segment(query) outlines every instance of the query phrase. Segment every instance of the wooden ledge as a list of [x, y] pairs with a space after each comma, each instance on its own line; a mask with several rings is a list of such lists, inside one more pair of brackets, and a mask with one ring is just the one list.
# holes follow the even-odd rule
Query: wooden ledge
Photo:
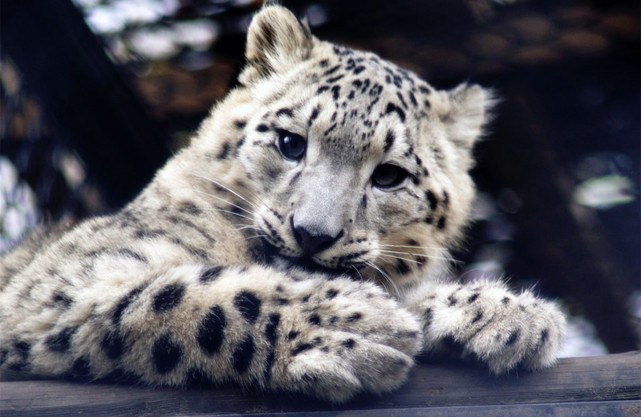
[[71, 416], [75, 415], [96, 416], [175, 416], [259, 415], [364, 416], [511, 416], [570, 415], [593, 416], [641, 416], [641, 351], [593, 357], [561, 359], [556, 367], [534, 373], [520, 372], [498, 377], [490, 375], [487, 370], [463, 364], [420, 364], [413, 369], [408, 383], [401, 390], [382, 396], [363, 395], [345, 405], [337, 406], [288, 394], [275, 395], [250, 393], [233, 387], [210, 389], [180, 390], [98, 384], [88, 384], [60, 381], [20, 381], [0, 382], [0, 416]]

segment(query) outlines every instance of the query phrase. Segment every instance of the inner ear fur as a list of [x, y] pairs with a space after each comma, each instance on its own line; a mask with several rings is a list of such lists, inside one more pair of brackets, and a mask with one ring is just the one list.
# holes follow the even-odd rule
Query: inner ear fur
[[240, 83], [247, 85], [276, 73], [283, 72], [292, 66], [308, 59], [313, 45], [313, 38], [308, 25], [295, 17], [290, 11], [283, 7], [275, 5], [268, 5], [255, 15], [249, 27], [248, 31], [245, 55], [247, 64], [240, 76]]
[[491, 120], [492, 116], [492, 109], [496, 106], [497, 100], [493, 91], [488, 89], [483, 88], [478, 85], [461, 84], [454, 89], [441, 93], [445, 95], [445, 100], [446, 104], [441, 113], [441, 118], [446, 128], [449, 138], [458, 146], [467, 149], [471, 149], [476, 141], [484, 135], [484, 129]]

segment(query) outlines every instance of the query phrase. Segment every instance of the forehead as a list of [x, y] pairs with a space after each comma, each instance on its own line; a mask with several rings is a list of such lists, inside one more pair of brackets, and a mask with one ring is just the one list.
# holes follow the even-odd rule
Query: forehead
[[264, 102], [272, 102], [262, 119], [276, 128], [289, 130], [307, 137], [313, 157], [329, 156], [340, 163], [353, 163], [365, 160], [380, 161], [383, 157], [402, 159], [401, 153], [408, 157], [412, 152], [415, 139], [420, 136], [421, 120], [427, 116], [432, 88], [414, 74], [380, 58], [373, 53], [357, 51], [333, 45], [324, 44], [313, 58], [308, 61], [286, 81], [282, 80], [270, 83], [272, 88], [262, 91]]
[[351, 100], [357, 99], [368, 98], [370, 102], [385, 99], [385, 107], [389, 104], [401, 110], [405, 113], [410, 110], [419, 110], [423, 105], [418, 101], [421, 95], [430, 94], [430, 87], [409, 71], [404, 70], [372, 53], [357, 51], [332, 45], [332, 53], [319, 60], [312, 77], [319, 84], [318, 93], [330, 91], [334, 100], [344, 100], [341, 104], [347, 106]]
[[[426, 96], [430, 94], [430, 88], [413, 74], [379, 58], [374, 54], [333, 46], [332, 53], [326, 58], [318, 60], [313, 73], [314, 82], [313, 94], [318, 100], [317, 113], [311, 113], [319, 119], [317, 124], [323, 127], [321, 144], [325, 150], [339, 152], [345, 157], [349, 156], [360, 159], [368, 154], [392, 151], [395, 143], [411, 141], [411, 137], [417, 128], [417, 121], [426, 115], [425, 110]], [[322, 111], [324, 117], [317, 116]]]

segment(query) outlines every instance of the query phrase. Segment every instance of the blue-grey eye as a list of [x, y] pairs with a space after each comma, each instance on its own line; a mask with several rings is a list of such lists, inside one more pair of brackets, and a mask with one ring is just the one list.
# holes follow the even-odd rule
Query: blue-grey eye
[[282, 130], [278, 131], [278, 135], [279, 133], [278, 142], [278, 146], [280, 151], [285, 158], [296, 161], [300, 160], [304, 156], [306, 149], [306, 142], [304, 138], [300, 135], [289, 132]]
[[379, 188], [391, 188], [398, 185], [409, 176], [409, 173], [405, 170], [393, 164], [382, 164], [375, 169], [372, 176], [372, 184]]

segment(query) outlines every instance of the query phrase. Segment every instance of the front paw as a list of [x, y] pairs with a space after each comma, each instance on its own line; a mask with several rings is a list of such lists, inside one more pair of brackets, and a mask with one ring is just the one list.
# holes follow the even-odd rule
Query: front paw
[[420, 350], [422, 339], [419, 321], [407, 311], [399, 307], [398, 303], [374, 285], [338, 279], [325, 283], [307, 294], [303, 293], [301, 303], [304, 307], [298, 311], [292, 311], [287, 324], [288, 329], [277, 348], [277, 355], [283, 359], [274, 367], [273, 381], [276, 388], [299, 391], [335, 402], [342, 402], [361, 392], [381, 393], [395, 389], [404, 382], [413, 363], [413, 356]]
[[564, 315], [555, 303], [539, 299], [529, 292], [516, 295], [508, 292], [501, 283], [486, 283], [481, 285], [468, 287], [459, 287], [448, 296], [442, 300], [441, 308], [434, 308], [426, 312], [425, 322], [426, 340], [442, 340], [446, 338], [462, 345], [464, 355], [471, 355], [486, 363], [493, 373], [503, 373], [519, 365], [529, 369], [539, 369], [553, 365], [564, 338], [566, 323]]

